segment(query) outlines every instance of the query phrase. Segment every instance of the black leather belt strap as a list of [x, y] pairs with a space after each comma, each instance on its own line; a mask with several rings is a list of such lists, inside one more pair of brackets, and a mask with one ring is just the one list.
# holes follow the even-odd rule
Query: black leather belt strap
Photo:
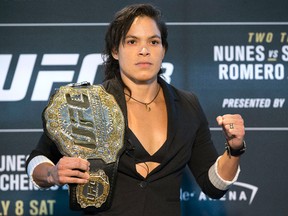
[[[114, 163], [107, 164], [103, 163], [103, 161], [96, 159], [89, 159], [91, 172], [95, 172], [99, 169], [104, 170], [104, 171], [108, 177], [109, 178], [110, 186], [109, 194], [108, 194], [106, 202], [101, 205], [102, 206], [98, 208], [92, 207], [86, 207], [84, 211], [87, 212], [91, 212], [95, 213], [107, 210], [111, 207], [114, 192], [117, 176], [118, 160]], [[77, 184], [69, 184], [69, 205], [71, 210], [83, 210], [80, 205], [77, 201]]]

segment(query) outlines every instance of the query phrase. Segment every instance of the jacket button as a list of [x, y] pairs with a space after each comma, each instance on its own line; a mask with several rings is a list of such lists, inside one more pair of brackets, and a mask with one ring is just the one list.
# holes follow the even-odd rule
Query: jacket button
[[145, 188], [146, 187], [148, 183], [145, 181], [141, 181], [139, 184], [139, 185], [141, 188]]

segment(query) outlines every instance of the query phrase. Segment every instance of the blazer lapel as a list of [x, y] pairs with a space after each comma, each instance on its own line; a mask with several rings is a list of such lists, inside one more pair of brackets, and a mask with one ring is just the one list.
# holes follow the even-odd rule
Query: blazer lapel
[[163, 90], [166, 104], [167, 108], [168, 121], [167, 136], [167, 143], [166, 143], [168, 147], [167, 146], [168, 151], [173, 146], [171, 146], [176, 133], [178, 128], [177, 121], [177, 113], [178, 111], [176, 107], [177, 107], [177, 103], [178, 99], [177, 95], [175, 95], [175, 93], [170, 85], [168, 85], [165, 81], [160, 78], [159, 81], [160, 84]]

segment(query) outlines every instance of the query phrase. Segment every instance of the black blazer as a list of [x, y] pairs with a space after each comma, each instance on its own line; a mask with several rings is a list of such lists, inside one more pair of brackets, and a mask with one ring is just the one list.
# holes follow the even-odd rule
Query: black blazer
[[[155, 169], [145, 178], [138, 174], [135, 168], [135, 158], [131, 157], [131, 145], [126, 141], [130, 138], [126, 132], [125, 139], [126, 151], [120, 156], [116, 186], [113, 198], [112, 207], [108, 211], [97, 214], [103, 216], [117, 215], [132, 216], [174, 216], [181, 215], [180, 208], [180, 187], [184, 168], [188, 165], [197, 182], [204, 193], [213, 198], [219, 198], [223, 196], [226, 191], [219, 190], [213, 186], [208, 177], [208, 170], [216, 161], [218, 154], [212, 142], [208, 124], [205, 116], [197, 98], [193, 93], [187, 92], [177, 89], [160, 78], [158, 80], [163, 90], [167, 107], [168, 117], [168, 135], [165, 148], [165, 156], [159, 166]], [[26, 164], [34, 157], [38, 155], [45, 155], [55, 163], [62, 157], [55, 144], [44, 133], [36, 148], [31, 154]], [[105, 89], [114, 96], [124, 115], [126, 122], [126, 131], [128, 131], [126, 102], [123, 92], [123, 87], [117, 79], [113, 79], [102, 83]]]

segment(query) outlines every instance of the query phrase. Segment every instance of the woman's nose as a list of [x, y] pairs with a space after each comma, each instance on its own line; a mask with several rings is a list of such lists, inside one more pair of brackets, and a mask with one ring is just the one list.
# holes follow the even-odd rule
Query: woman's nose
[[145, 56], [150, 54], [149, 50], [145, 47], [144, 47], [140, 50], [139, 54]]

